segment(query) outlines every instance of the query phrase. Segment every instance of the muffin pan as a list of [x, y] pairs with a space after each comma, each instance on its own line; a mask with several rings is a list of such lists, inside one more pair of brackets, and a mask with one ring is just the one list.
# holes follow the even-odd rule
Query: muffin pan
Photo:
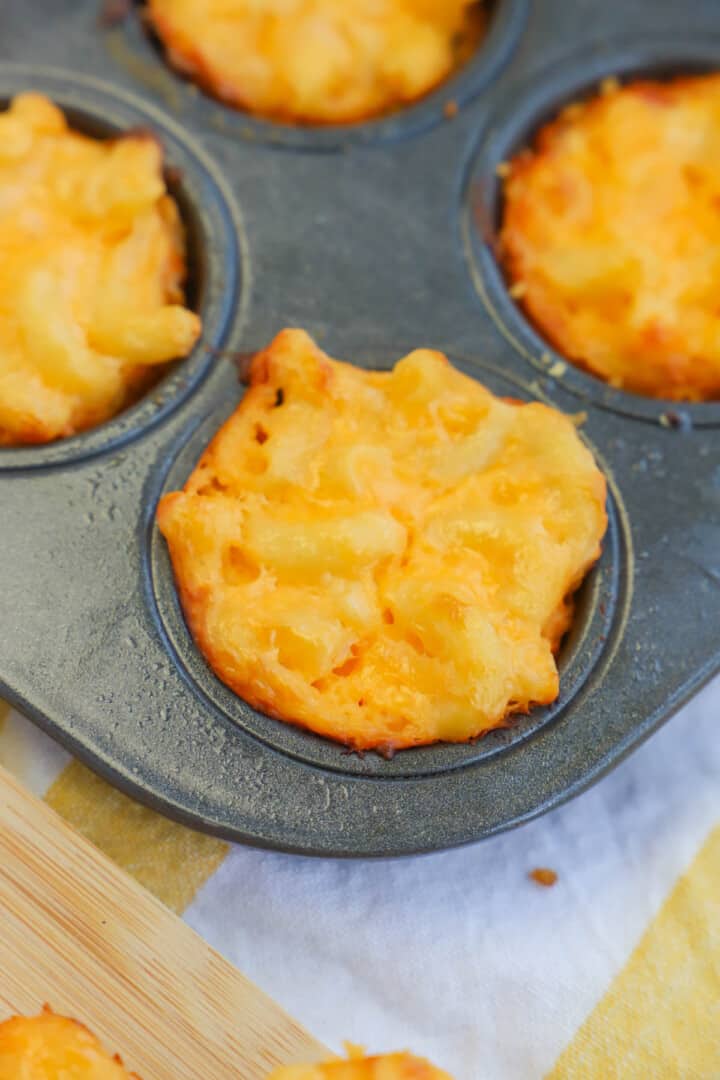
[[[607, 3], [599, 13], [594, 0], [496, 1], [489, 34], [473, 62], [422, 102], [386, 118], [357, 126], [309, 129], [255, 120], [215, 102], [170, 70], [133, 9], [117, 25], [101, 25], [97, 4], [84, 1], [61, 13], [51, 0], [38, 0], [30, 20], [21, 0], [9, 0], [0, 45], [0, 99], [32, 87], [53, 97], [78, 128], [99, 134], [148, 125], [159, 134], [189, 237], [190, 299], [205, 321], [202, 343], [134, 407], [93, 432], [49, 446], [0, 450], [0, 597], [0, 693], [99, 772], [131, 794], [179, 820], [235, 840], [307, 854], [375, 856], [427, 851], [473, 841], [531, 818], [583, 789], [636, 747], [720, 666], [720, 403], [680, 406], [623, 394], [558, 360], [509, 298], [484, 233], [498, 215], [495, 167], [560, 105], [590, 91], [607, 75], [702, 70], [720, 63], [720, 15], [712, 2]], [[285, 325], [301, 325], [336, 357], [383, 369], [417, 345], [435, 346], [497, 393], [544, 400], [567, 412], [586, 414], [580, 428], [608, 478], [610, 522], [602, 558], [579, 591], [575, 624], [561, 650], [559, 700], [474, 743], [362, 756], [254, 712], [215, 678], [192, 642], [179, 608], [165, 546], [153, 522], [160, 494], [181, 486], [208, 440], [241, 397], [236, 358], [260, 347]], [[653, 38], [644, 33], [652, 9]]]

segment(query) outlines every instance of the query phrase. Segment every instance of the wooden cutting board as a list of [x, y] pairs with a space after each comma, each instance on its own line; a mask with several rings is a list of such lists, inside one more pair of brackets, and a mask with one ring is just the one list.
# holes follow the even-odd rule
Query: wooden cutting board
[[35, 1014], [46, 1001], [56, 1011], [82, 1020], [99, 1036], [108, 1050], [120, 1053], [126, 1065], [145, 1080], [263, 1080], [275, 1065], [317, 1061], [328, 1052], [275, 1004], [175, 916], [0, 768], [0, 1020], [13, 1013]]

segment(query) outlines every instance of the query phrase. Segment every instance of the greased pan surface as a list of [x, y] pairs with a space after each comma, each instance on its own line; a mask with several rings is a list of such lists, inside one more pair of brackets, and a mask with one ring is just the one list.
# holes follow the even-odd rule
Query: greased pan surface
[[[137, 406], [94, 432], [44, 448], [0, 450], [0, 691], [89, 764], [136, 797], [192, 825], [244, 842], [309, 854], [398, 855], [470, 842], [526, 820], [584, 789], [637, 745], [720, 667], [720, 403], [680, 407], [623, 394], [570, 367], [557, 376], [556, 358], [510, 301], [478, 223], [496, 207], [495, 167], [562, 103], [589, 92], [605, 75], [705, 70], [720, 65], [720, 11], [713, 2], [652, 3], [498, 0], [487, 44], [470, 67], [428, 99], [389, 118], [351, 128], [289, 129], [234, 113], [170, 72], [132, 10], [117, 26], [100, 26], [97, 3], [24, 3], [6, 0], [0, 19], [0, 99], [30, 87], [45, 92], [67, 110], [76, 126], [98, 133], [150, 125], [162, 138], [190, 238], [193, 298], [204, 319], [204, 342]], [[242, 394], [231, 353], [256, 350], [285, 325], [303, 325], [333, 356], [383, 368], [419, 344], [436, 347], [499, 394], [543, 399], [570, 413], [588, 413], [582, 429], [608, 479], [610, 526], [602, 559], [583, 587], [573, 632], [561, 651], [561, 699], [472, 745], [432, 747], [398, 753], [393, 760], [345, 754], [342, 748], [253, 712], [216, 679], [196, 651], [179, 610], [165, 546], [153, 523], [158, 497], [183, 483], [203, 447]], [[461, 105], [454, 120], [444, 117], [448, 100]]]

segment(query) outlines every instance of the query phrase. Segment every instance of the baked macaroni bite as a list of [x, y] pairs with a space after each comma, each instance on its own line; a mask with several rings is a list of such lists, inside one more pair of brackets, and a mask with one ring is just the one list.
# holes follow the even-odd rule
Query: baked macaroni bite
[[271, 1074], [268, 1080], [452, 1080], [448, 1073], [435, 1067], [425, 1060], [406, 1053], [395, 1053], [387, 1055], [372, 1057], [352, 1054], [350, 1060], [341, 1060], [313, 1066], [296, 1066], [282, 1067]]
[[511, 715], [554, 700], [559, 691], [555, 653], [571, 621], [573, 592], [598, 556], [606, 524], [604, 479], [569, 418], [544, 405], [504, 401], [453, 368], [442, 354], [419, 349], [398, 362], [392, 372], [369, 372], [328, 358], [302, 330], [286, 330], [252, 361], [247, 394], [205, 452], [183, 491], [163, 496], [157, 520], [168, 544], [185, 616], [201, 651], [220, 678], [255, 708], [353, 747], [386, 751], [442, 741], [461, 742], [508, 722]]
[[172, 64], [229, 104], [271, 118], [320, 124], [357, 121], [390, 110], [425, 95], [469, 56], [482, 35], [485, 18], [483, 4], [472, 0], [309, 0], [148, 0], [148, 14]]
[[46, 1008], [41, 1015], [34, 1017], [14, 1017], [0, 1024], [0, 1080], [139, 1080], [136, 1074], [127, 1072], [119, 1057], [107, 1054], [96, 1037], [83, 1025], [74, 1020], [56, 1015]]
[[165, 189], [161, 146], [151, 134], [137, 133], [102, 142], [70, 130], [62, 112], [44, 96], [29, 93], [17, 96], [0, 118], [0, 445], [42, 443], [75, 434], [106, 420], [129, 404], [153, 381], [163, 364], [187, 354], [201, 333], [199, 317], [183, 306], [184, 244], [177, 206]]
[[505, 167], [504, 210], [500, 242], [501, 259], [516, 296], [539, 330], [570, 360], [619, 388], [654, 397], [691, 401], [720, 398], [720, 309], [717, 298], [720, 275], [720, 173], [716, 165], [720, 147], [720, 74], [661, 82], [635, 81], [621, 88], [613, 79], [606, 82], [601, 93], [588, 102], [571, 105], [540, 131], [530, 149], [522, 151]]

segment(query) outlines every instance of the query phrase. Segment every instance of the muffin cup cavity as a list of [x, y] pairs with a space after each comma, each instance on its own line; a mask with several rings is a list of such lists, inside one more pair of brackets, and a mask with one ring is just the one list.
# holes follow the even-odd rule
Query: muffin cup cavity
[[[106, 29], [106, 46], [113, 59], [138, 81], [145, 82], [148, 89], [159, 89], [169, 99], [179, 97], [183, 112], [190, 110], [193, 118], [207, 124], [210, 129], [230, 137], [294, 150], [333, 151], [352, 146], [389, 143], [413, 136], [455, 116], [460, 109], [488, 87], [511, 56], [520, 38], [528, 13], [528, 0], [492, 0], [487, 28], [473, 55], [440, 85], [418, 100], [384, 115], [348, 124], [297, 124], [263, 118], [233, 107], [213, 97], [188, 77], [183, 76], [168, 62], [163, 46], [143, 15], [143, 3], [136, 3], [133, 12], [119, 24]], [[157, 81], [160, 71], [162, 85]]]
[[165, 156], [165, 175], [168, 191], [177, 202], [185, 232], [188, 271], [185, 287], [188, 306], [200, 315], [203, 325], [202, 335], [191, 354], [168, 365], [167, 370], [139, 400], [107, 422], [78, 435], [39, 446], [19, 446], [0, 449], [0, 471], [42, 468], [67, 464], [114, 449], [142, 434], [171, 413], [200, 384], [243, 306], [243, 278], [247, 273], [244, 256], [244, 238], [241, 218], [223, 179], [205, 154], [179, 127], [152, 107], [97, 80], [46, 70], [4, 65], [0, 69], [0, 102], [3, 108], [16, 93], [33, 89], [46, 95], [63, 110], [72, 128], [96, 138], [112, 138], [135, 129], [150, 129], [162, 143]]
[[[487, 760], [519, 744], [558, 717], [589, 683], [601, 678], [621, 630], [631, 586], [631, 562], [620, 497], [610, 481], [608, 503], [608, 528], [603, 544], [603, 554], [575, 595], [575, 619], [559, 650], [560, 696], [551, 706], [533, 708], [528, 715], [514, 717], [509, 727], [494, 730], [471, 743], [443, 744], [400, 750], [389, 760], [372, 751], [358, 755], [327, 739], [254, 710], [215, 676], [193, 640], [182, 613], [166, 545], [154, 522], [154, 508], [162, 495], [182, 487], [211, 439], [237, 403], [233, 400], [199, 421], [170, 463], [155, 471], [149, 490], [148, 528], [144, 551], [145, 596], [164, 643], [195, 694], [211, 708], [275, 751], [323, 770], [379, 779], [428, 776], [447, 772]], [[478, 362], [467, 366], [451, 358], [456, 367], [479, 380], [498, 395], [529, 400], [536, 397], [527, 384]], [[388, 370], [402, 350], [393, 355], [366, 366]]]
[[622, 83], [638, 77], [661, 79], [685, 74], [695, 75], [718, 69], [718, 39], [675, 36], [668, 38], [616, 42], [596, 51], [574, 53], [535, 76], [511, 87], [479, 135], [464, 174], [461, 207], [461, 229], [463, 246], [473, 286], [498, 331], [525, 360], [564, 389], [594, 405], [626, 417], [685, 431], [720, 425], [720, 402], [689, 403], [652, 398], [616, 388], [577, 366], [551, 344], [514, 299], [493, 247], [502, 218], [502, 165], [532, 141], [537, 131], [570, 104], [595, 96], [606, 78], [616, 78]]

